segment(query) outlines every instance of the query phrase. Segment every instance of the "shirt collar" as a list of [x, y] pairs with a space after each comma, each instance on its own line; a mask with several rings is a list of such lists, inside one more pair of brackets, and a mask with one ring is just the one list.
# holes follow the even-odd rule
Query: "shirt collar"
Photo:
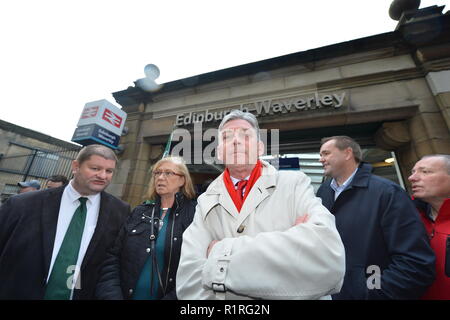
[[347, 180], [340, 186], [339, 187], [335, 179], [333, 178], [330, 185], [335, 191], [338, 190], [343, 190], [350, 184], [358, 169], [358, 167], [357, 167]]
[[250, 176], [249, 174], [246, 178], [242, 179], [240, 179], [234, 178], [234, 177], [230, 175], [230, 177], [233, 183], [233, 185], [236, 185], [239, 181], [244, 180], [249, 180]]
[[68, 184], [66, 188], [69, 198], [72, 202], [79, 201], [77, 200], [81, 197], [86, 197], [90, 203], [94, 203], [95, 200], [100, 197], [100, 193], [92, 194], [94, 195], [83, 196], [72, 186], [73, 180], [73, 178]]

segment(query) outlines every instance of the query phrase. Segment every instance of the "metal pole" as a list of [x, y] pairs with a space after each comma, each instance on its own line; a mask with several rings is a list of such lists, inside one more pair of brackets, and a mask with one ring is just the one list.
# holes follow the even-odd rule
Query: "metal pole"
[[405, 190], [406, 190], [405, 187], [403, 180], [403, 178], [400, 169], [398, 165], [397, 159], [395, 153], [396, 152], [391, 152], [391, 155], [394, 159], [394, 164], [396, 171], [400, 186]]
[[30, 163], [25, 174], [23, 182], [24, 180], [25, 182], [28, 176], [35, 159], [35, 158], [37, 154], [37, 150], [35, 149], [33, 149], [33, 155]]

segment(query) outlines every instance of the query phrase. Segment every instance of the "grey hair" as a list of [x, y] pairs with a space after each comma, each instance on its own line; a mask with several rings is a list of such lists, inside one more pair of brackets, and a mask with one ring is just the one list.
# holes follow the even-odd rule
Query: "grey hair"
[[438, 158], [442, 159], [447, 170], [447, 172], [450, 176], [450, 155], [446, 154], [430, 154], [432, 155], [427, 155], [423, 156], [420, 160], [421, 160], [429, 158]]
[[222, 131], [225, 124], [230, 121], [239, 119], [247, 121], [255, 130], [259, 141], [260, 139], [261, 141], [260, 134], [260, 130], [258, 122], [256, 118], [256, 116], [249, 112], [244, 112], [240, 110], [236, 109], [234, 110], [233, 110], [223, 118], [218, 128], [218, 132]]

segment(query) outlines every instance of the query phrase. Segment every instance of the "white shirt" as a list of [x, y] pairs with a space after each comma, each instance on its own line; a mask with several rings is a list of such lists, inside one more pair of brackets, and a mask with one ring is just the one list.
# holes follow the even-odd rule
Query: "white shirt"
[[335, 191], [335, 195], [334, 199], [336, 200], [340, 193], [346, 189], [346, 188], [351, 182], [358, 169], [357, 167], [355, 170], [349, 178], [340, 186], [339, 186], [334, 178], [333, 179], [330, 185], [331, 188]]
[[[242, 179], [240, 179], [234, 178], [234, 177], [230, 175], [230, 177], [232, 181], [234, 186], [235, 186], [235, 190], [237, 190], [238, 186], [237, 188], [237, 183], [242, 180], [249, 180], [250, 176], [249, 174], [246, 178]], [[245, 194], [246, 186], [242, 189], [243, 196]]]
[[[74, 213], [80, 204], [79, 198], [82, 197], [72, 186], [72, 179], [64, 190], [61, 201], [58, 217], [56, 233], [52, 256], [50, 267], [47, 279], [47, 282], [51, 274], [52, 269], [65, 235]], [[95, 230], [98, 218], [100, 205], [100, 193], [94, 195], [84, 196], [89, 199], [86, 202], [87, 212], [86, 219], [77, 262], [77, 267], [73, 275], [73, 279], [77, 279], [83, 259]], [[72, 299], [73, 289], [72, 291], [71, 297]]]

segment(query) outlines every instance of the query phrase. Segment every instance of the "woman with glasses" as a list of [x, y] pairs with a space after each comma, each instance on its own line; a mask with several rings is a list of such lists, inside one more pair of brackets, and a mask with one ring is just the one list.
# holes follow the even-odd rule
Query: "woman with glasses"
[[114, 245], [109, 252], [102, 268], [100, 280], [96, 289], [96, 296], [100, 299], [128, 299], [141, 300], [176, 299], [176, 276], [180, 255], [182, 240], [182, 234], [192, 221], [195, 212], [194, 189], [188, 170], [182, 158], [174, 157], [167, 157], [158, 161], [153, 167], [146, 201], [134, 209], [118, 236]]

